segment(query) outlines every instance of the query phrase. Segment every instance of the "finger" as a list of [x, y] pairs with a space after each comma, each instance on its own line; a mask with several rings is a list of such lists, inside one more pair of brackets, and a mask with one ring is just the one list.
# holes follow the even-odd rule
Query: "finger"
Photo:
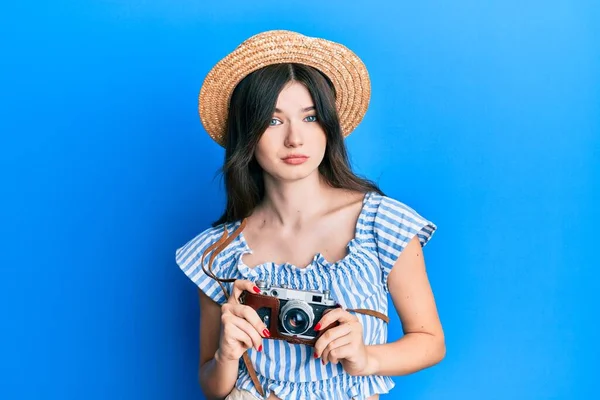
[[351, 357], [355, 348], [350, 342], [343, 345], [336, 347], [329, 351], [327, 356], [328, 358], [328, 362], [331, 362], [333, 364], [337, 364], [341, 360]]
[[253, 328], [258, 334], [264, 337], [270, 337], [270, 333], [268, 328], [260, 318], [257, 313], [254, 309], [248, 306], [242, 305], [236, 305], [231, 307], [232, 314], [247, 321]]
[[[258, 351], [262, 351], [262, 337], [250, 323], [244, 319], [240, 318], [233, 318], [232, 322], [246, 337], [250, 339], [251, 343], [249, 347], [254, 347]], [[248, 343], [245, 340], [244, 343]]]
[[236, 280], [233, 285], [233, 289], [231, 294], [228, 300], [229, 303], [239, 304], [239, 298], [242, 292], [247, 291], [251, 293], [260, 293], [260, 289], [252, 282], [248, 280]]
[[[235, 307], [245, 307], [225, 304], [222, 308], [224, 312], [221, 316], [221, 324], [223, 328], [223, 335], [228, 341], [232, 333], [238, 335], [237, 330], [239, 330], [244, 333], [244, 343], [247, 344], [246, 348], [253, 347], [254, 343], [257, 343], [255, 347], [260, 351], [259, 349], [262, 344], [262, 339], [260, 335], [250, 323], [235, 314]], [[238, 328], [234, 330], [232, 327]], [[239, 336], [235, 337], [239, 340]]]
[[340, 308], [337, 308], [325, 313], [315, 327], [315, 330], [322, 330], [326, 328], [336, 321], [338, 321], [340, 324], [344, 323], [356, 321], [356, 317], [348, 312]]
[[344, 324], [329, 330], [319, 337], [316, 342], [314, 348], [316, 357], [322, 357], [322, 354], [326, 347], [333, 341], [344, 336], [349, 335], [352, 331], [352, 326], [349, 324]]
[[223, 338], [226, 344], [233, 347], [241, 346], [244, 351], [252, 347], [253, 347], [252, 339], [237, 326], [233, 323], [228, 323], [223, 326]]
[[349, 334], [333, 340], [326, 346], [322, 354], [321, 358], [324, 364], [328, 362], [335, 364], [341, 359], [345, 357], [339, 351], [340, 348], [352, 343], [353, 335]]

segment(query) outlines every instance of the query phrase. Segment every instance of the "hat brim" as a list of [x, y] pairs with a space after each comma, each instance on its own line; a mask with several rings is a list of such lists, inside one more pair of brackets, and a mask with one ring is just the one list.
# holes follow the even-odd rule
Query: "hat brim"
[[308, 65], [322, 71], [332, 82], [337, 93], [336, 106], [344, 138], [351, 133], [363, 119], [369, 104], [371, 89], [368, 72], [364, 64], [356, 54], [341, 44], [319, 38], [308, 37], [291, 31], [275, 30], [257, 34], [246, 40], [213, 67], [206, 77], [199, 93], [199, 113], [202, 124], [209, 135], [221, 146], [225, 146], [225, 131], [231, 94], [239, 82], [250, 73], [269, 65], [281, 63], [296, 63]]

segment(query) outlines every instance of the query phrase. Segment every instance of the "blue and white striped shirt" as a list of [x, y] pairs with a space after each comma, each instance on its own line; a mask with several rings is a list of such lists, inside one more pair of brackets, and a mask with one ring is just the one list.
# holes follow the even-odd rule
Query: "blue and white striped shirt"
[[[243, 255], [251, 252], [242, 233], [214, 259], [213, 271], [219, 278], [229, 278], [266, 281], [270, 285], [289, 285], [292, 289], [307, 290], [329, 290], [332, 298], [345, 308], [363, 308], [375, 310], [388, 315], [388, 295], [387, 279], [390, 271], [401, 252], [413, 237], [417, 234], [422, 246], [426, 244], [436, 229], [435, 225], [418, 214], [411, 208], [398, 201], [374, 192], [366, 193], [356, 226], [354, 238], [348, 243], [347, 256], [336, 262], [328, 262], [320, 252], [306, 268], [299, 268], [289, 263], [279, 264], [268, 262], [249, 268], [242, 260]], [[375, 394], [387, 393], [395, 385], [390, 377], [380, 376], [351, 376], [344, 371], [341, 363], [324, 365], [314, 357], [312, 348], [279, 340], [264, 340], [262, 353], [250, 348], [249, 354], [267, 398], [272, 391], [280, 399], [365, 399]], [[203, 231], [176, 251], [176, 261], [185, 274], [205, 293], [217, 303], [223, 304], [226, 300], [219, 284], [204, 273], [200, 261], [204, 251], [222, 236], [225, 224]], [[378, 318], [361, 314], [356, 314], [363, 326], [364, 340], [366, 345], [382, 344], [387, 342], [387, 324]], [[260, 398], [243, 363], [240, 363], [240, 370], [236, 384], [239, 389], [250, 391], [255, 397]], [[240, 221], [226, 224], [227, 229], [230, 234], [241, 225]]]

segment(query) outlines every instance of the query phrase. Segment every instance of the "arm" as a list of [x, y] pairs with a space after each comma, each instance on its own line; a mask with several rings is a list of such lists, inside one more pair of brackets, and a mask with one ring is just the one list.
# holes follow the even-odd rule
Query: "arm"
[[247, 349], [253, 347], [258, 351], [262, 351], [262, 337], [270, 335], [266, 327], [252, 308], [238, 303], [239, 295], [245, 290], [259, 291], [252, 282], [239, 280], [234, 283], [233, 293], [224, 305], [220, 306], [199, 290], [200, 314], [200, 346], [199, 369], [199, 383], [205, 395], [210, 399], [223, 399], [230, 393], [234, 386], [238, 375], [239, 360]]
[[238, 362], [234, 361], [226, 362], [217, 361], [216, 353], [219, 346], [220, 333], [221, 327], [221, 307], [198, 289], [199, 294], [200, 312], [200, 344], [199, 367], [199, 383], [204, 393], [208, 398], [221, 399], [225, 398], [232, 390], [237, 379], [238, 367]]
[[388, 278], [388, 285], [393, 301], [402, 323], [404, 336], [395, 342], [379, 345], [366, 346], [363, 342], [362, 325], [356, 316], [342, 309], [337, 309], [325, 314], [319, 323], [323, 328], [338, 320], [340, 325], [331, 329], [319, 338], [315, 346], [315, 357], [321, 357], [324, 363], [331, 362], [335, 364], [341, 362], [345, 370], [351, 375], [387, 375], [392, 376], [412, 373], [438, 363], [445, 355], [444, 335], [437, 313], [433, 295], [426, 275], [421, 246], [416, 235], [403, 250], [391, 271]]
[[392, 376], [409, 374], [434, 365], [441, 361], [445, 355], [445, 344], [443, 330], [438, 316], [433, 294], [427, 277], [422, 249], [418, 239], [416, 235], [407, 245], [398, 258], [388, 277], [388, 286], [394, 305], [402, 323], [404, 335], [401, 339], [387, 344], [367, 346], [367, 366], [361, 375], [385, 375]]

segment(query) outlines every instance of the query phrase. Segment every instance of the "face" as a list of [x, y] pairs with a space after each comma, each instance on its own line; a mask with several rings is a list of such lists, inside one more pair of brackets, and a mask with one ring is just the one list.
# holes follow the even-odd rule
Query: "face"
[[313, 100], [308, 90], [303, 84], [296, 82], [291, 82], [280, 92], [276, 105], [276, 109], [268, 127], [260, 139], [255, 152], [256, 158], [259, 164], [267, 174], [276, 179], [288, 181], [302, 179], [312, 174], [318, 173], [318, 167], [323, 159], [326, 146], [326, 134], [318, 123]]

